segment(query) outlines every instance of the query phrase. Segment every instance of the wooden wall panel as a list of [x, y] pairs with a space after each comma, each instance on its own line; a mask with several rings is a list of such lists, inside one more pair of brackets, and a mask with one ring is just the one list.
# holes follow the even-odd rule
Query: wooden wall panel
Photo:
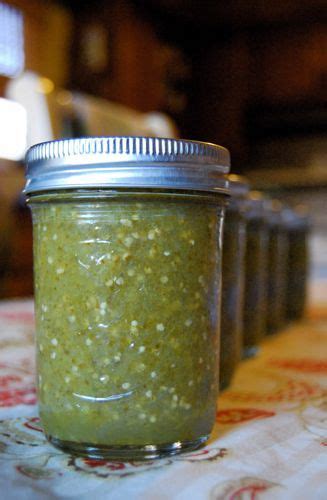
[[249, 80], [250, 54], [246, 36], [242, 34], [236, 37], [231, 37], [223, 42], [204, 47], [198, 51], [194, 60], [193, 97], [187, 113], [188, 127], [191, 131], [191, 136], [199, 139], [218, 143], [232, 150], [233, 167], [235, 171], [239, 171], [239, 164], [246, 156], [247, 145], [245, 137], [243, 116], [249, 96]]
[[[154, 27], [138, 13], [135, 7], [129, 2], [118, 0], [114, 0], [110, 3], [102, 2], [100, 11], [92, 12], [90, 8], [81, 13], [75, 25], [74, 34], [74, 47], [71, 72], [71, 84], [74, 88], [112, 100], [142, 111], [157, 110], [163, 108], [165, 97], [165, 89], [163, 85], [165, 68], [162, 56], [163, 43], [158, 39]], [[86, 54], [85, 39], [91, 26], [103, 27], [107, 30], [108, 38], [107, 48], [108, 54], [108, 66], [98, 71], [92, 69], [92, 60], [89, 65]]]
[[271, 29], [258, 36], [252, 47], [254, 62], [254, 78], [252, 84], [252, 93], [255, 99], [271, 102], [281, 101], [286, 102], [299, 100], [320, 99], [326, 98], [327, 70], [327, 29], [326, 25], [316, 23], [312, 25], [271, 31]]

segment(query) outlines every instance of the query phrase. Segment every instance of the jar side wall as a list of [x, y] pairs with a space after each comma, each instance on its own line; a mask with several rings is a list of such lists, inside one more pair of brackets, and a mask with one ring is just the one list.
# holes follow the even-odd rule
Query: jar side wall
[[308, 232], [306, 228], [301, 228], [297, 230], [292, 230], [288, 232], [288, 244], [289, 246], [287, 264], [288, 265], [287, 280], [286, 316], [289, 320], [301, 318], [304, 314], [305, 310], [307, 295], [307, 282], [309, 257], [308, 240]]
[[264, 220], [260, 219], [253, 219], [248, 222], [247, 227], [245, 267], [245, 281], [244, 304], [243, 329], [243, 338], [244, 356], [252, 355], [265, 334], [267, 313], [267, 273], [268, 251], [268, 232]]
[[244, 216], [242, 212], [231, 210], [227, 208], [225, 217], [224, 228], [222, 270], [222, 299], [221, 322], [221, 340], [220, 363], [220, 390], [226, 388], [230, 383], [236, 367], [241, 358], [243, 339], [242, 340], [244, 297], [245, 245], [245, 236], [246, 232]]
[[151, 201], [110, 199], [78, 200], [63, 201], [59, 199], [35, 204], [31, 198], [34, 229], [36, 320], [37, 331], [40, 415], [46, 431], [51, 437], [70, 442], [86, 442], [101, 445], [140, 445], [192, 440], [210, 434], [215, 418], [218, 377], [218, 339], [221, 249], [219, 245], [223, 212], [222, 204], [155, 199]]
[[267, 304], [267, 333], [273, 333], [282, 327], [286, 319], [287, 280], [287, 266], [288, 244], [287, 232], [278, 226], [269, 230], [268, 261], [267, 295], [268, 299]]

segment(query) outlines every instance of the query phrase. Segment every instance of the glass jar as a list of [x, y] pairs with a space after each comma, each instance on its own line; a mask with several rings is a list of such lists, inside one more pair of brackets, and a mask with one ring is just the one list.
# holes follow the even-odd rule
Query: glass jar
[[285, 312], [287, 320], [296, 320], [303, 317], [305, 310], [307, 290], [307, 282], [309, 262], [309, 257], [308, 238], [310, 230], [310, 218], [306, 207], [302, 205], [298, 205], [293, 209], [289, 210], [286, 222], [286, 226], [288, 241], [287, 270], [286, 310]]
[[40, 416], [47, 438], [57, 447], [81, 455], [114, 459], [150, 459], [196, 448], [207, 440], [215, 421], [218, 383], [220, 269], [221, 261], [221, 229], [228, 184], [224, 177], [229, 165], [229, 152], [218, 146], [196, 142], [168, 139], [108, 137], [56, 141], [35, 146], [27, 153], [27, 179], [26, 192], [33, 214], [38, 382]]
[[284, 220], [283, 212], [284, 208], [281, 202], [277, 200], [271, 200], [269, 206], [267, 205], [268, 245], [268, 265], [267, 288], [267, 309], [266, 326], [267, 334], [271, 334], [276, 332], [284, 326], [286, 320], [285, 311], [286, 298], [287, 276], [287, 264], [288, 244], [287, 231]]
[[248, 197], [248, 207], [246, 213], [246, 236], [245, 269], [244, 304], [243, 325], [243, 355], [245, 358], [253, 356], [257, 353], [259, 344], [265, 334], [266, 322], [267, 298], [266, 292], [267, 276], [268, 240], [268, 231], [266, 221], [265, 209], [266, 199], [259, 191], [251, 191]]
[[246, 178], [232, 174], [227, 177], [229, 178], [231, 198], [226, 209], [223, 236], [222, 282], [221, 328], [220, 369], [220, 391], [229, 386], [236, 368], [242, 356], [242, 348], [243, 306], [244, 292], [245, 226], [246, 196], [249, 191], [249, 187]]

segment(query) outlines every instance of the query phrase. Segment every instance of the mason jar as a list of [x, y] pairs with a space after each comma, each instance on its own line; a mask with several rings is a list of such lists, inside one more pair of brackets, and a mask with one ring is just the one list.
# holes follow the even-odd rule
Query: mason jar
[[266, 329], [266, 334], [271, 334], [276, 332], [284, 326], [286, 321], [286, 313], [285, 308], [286, 300], [288, 243], [287, 230], [285, 225], [284, 212], [285, 208], [281, 202], [277, 200], [270, 200], [269, 206], [267, 203], [268, 246], [268, 258], [267, 295], [267, 306]]
[[248, 196], [248, 207], [246, 213], [246, 236], [245, 269], [244, 304], [243, 315], [243, 357], [247, 358], [253, 356], [257, 353], [259, 344], [265, 335], [267, 307], [267, 273], [268, 251], [268, 230], [266, 222], [266, 213], [265, 208], [267, 201], [263, 194], [257, 191], [251, 191]]
[[249, 186], [247, 181], [244, 177], [233, 174], [228, 175], [231, 196], [226, 208], [223, 235], [222, 281], [221, 329], [220, 370], [220, 391], [229, 386], [236, 368], [242, 356], [243, 338], [244, 281], [245, 265], [245, 245], [246, 225], [245, 216], [247, 204], [247, 195], [249, 191]]
[[307, 208], [303, 205], [299, 205], [289, 210], [285, 221], [288, 241], [287, 268], [286, 302], [285, 309], [285, 314], [288, 321], [297, 320], [304, 316], [306, 303], [309, 260], [308, 238], [309, 238], [311, 222]]
[[150, 459], [194, 449], [207, 440], [215, 421], [218, 384], [219, 327], [220, 319], [221, 233], [228, 183], [224, 175], [229, 171], [229, 152], [222, 147], [206, 143], [162, 138], [108, 137], [62, 140], [36, 145], [27, 152], [27, 182], [25, 190], [33, 215], [38, 395], [41, 421], [48, 440], [61, 449], [84, 456], [117, 459]]

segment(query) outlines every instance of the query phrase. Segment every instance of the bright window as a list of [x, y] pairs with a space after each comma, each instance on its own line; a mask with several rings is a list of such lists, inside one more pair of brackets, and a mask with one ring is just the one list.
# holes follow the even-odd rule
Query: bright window
[[23, 17], [21, 12], [15, 8], [0, 2], [0, 75], [10, 77], [15, 77], [24, 69], [24, 44], [23, 21]]
[[26, 112], [23, 106], [17, 103], [0, 97], [0, 158], [15, 160], [21, 160], [24, 156], [26, 149]]

